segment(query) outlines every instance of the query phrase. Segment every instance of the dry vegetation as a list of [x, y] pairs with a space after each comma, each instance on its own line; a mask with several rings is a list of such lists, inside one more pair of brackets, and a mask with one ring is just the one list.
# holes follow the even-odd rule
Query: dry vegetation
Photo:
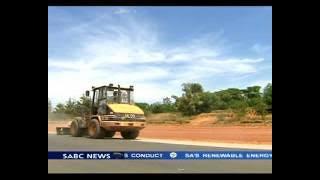
[[225, 111], [220, 110], [218, 111], [214, 111], [210, 113], [203, 113], [199, 115], [193, 116], [187, 117], [189, 116], [182, 116], [181, 113], [164, 113], [152, 114], [147, 117], [147, 123], [152, 124], [184, 124], [204, 126], [218, 124], [216, 125], [229, 124], [238, 125], [245, 124], [268, 125], [272, 125], [272, 115], [270, 114], [266, 115], [264, 118], [253, 111], [252, 111], [248, 113], [243, 117], [239, 118], [236, 113], [227, 110]]
[[156, 114], [151, 114], [148, 116], [147, 117], [147, 123], [150, 124], [184, 124], [189, 122], [190, 121], [189, 117], [185, 117], [180, 113], [160, 113]]
[[63, 113], [48, 113], [48, 121], [68, 121], [72, 119], [73, 118], [69, 115], [67, 115]]
[[[204, 126], [229, 124], [238, 125], [244, 124], [263, 125], [272, 125], [272, 115], [270, 114], [266, 115], [263, 120], [262, 116], [258, 115], [254, 112], [247, 113], [244, 117], [240, 118], [237, 117], [236, 113], [226, 110], [219, 110], [209, 113], [203, 113], [199, 115], [191, 116], [184, 116], [180, 113], [162, 113], [152, 114], [148, 115], [146, 120], [148, 124], [180, 124], [189, 125]], [[53, 113], [49, 113], [48, 116], [48, 121], [53, 122], [69, 122], [73, 118], [65, 114]]]

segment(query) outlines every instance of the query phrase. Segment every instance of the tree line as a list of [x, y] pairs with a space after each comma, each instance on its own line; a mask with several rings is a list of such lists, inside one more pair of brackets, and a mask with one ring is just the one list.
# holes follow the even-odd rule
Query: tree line
[[164, 98], [162, 103], [155, 103], [151, 104], [143, 103], [135, 103], [146, 112], [149, 113], [176, 112], [180, 112], [184, 115], [197, 115], [197, 114], [210, 112], [214, 110], [223, 110], [230, 109], [240, 114], [242, 113], [245, 114], [248, 109], [253, 109], [259, 114], [264, 115], [268, 112], [272, 112], [272, 84], [270, 83], [265, 87], [261, 93], [261, 86], [255, 86], [247, 87], [246, 89], [230, 88], [223, 90], [214, 92], [204, 91], [203, 87], [198, 83], [183, 83], [182, 86], [183, 95], [180, 97], [174, 95], [170, 97], [176, 101], [173, 104], [168, 97]]
[[57, 114], [63, 114], [71, 116], [80, 116], [84, 113], [89, 113], [91, 109], [91, 98], [84, 95], [83, 95], [78, 99], [80, 100], [70, 99], [64, 103], [60, 103], [56, 105], [54, 109], [53, 110], [52, 104], [49, 98], [48, 99], [48, 114], [54, 113]]
[[[205, 91], [200, 83], [184, 83], [182, 86], [182, 96], [180, 97], [172, 94], [171, 98], [167, 97], [163, 98], [162, 102], [152, 103], [153, 104], [143, 103], [134, 103], [145, 111], [147, 115], [152, 113], [175, 112], [181, 112], [182, 114], [187, 116], [210, 112], [214, 110], [225, 110], [230, 109], [234, 111], [239, 115], [245, 115], [248, 109], [252, 109], [261, 115], [265, 115], [268, 111], [272, 113], [272, 84], [270, 83], [262, 89], [260, 86], [250, 86], [245, 89], [231, 88], [214, 92]], [[74, 116], [79, 116], [85, 112], [90, 112], [91, 100], [90, 98], [84, 95], [78, 100], [69, 99], [65, 104], [59, 102], [53, 110], [50, 99], [48, 99], [48, 113], [62, 113]], [[172, 98], [174, 102], [171, 101]]]

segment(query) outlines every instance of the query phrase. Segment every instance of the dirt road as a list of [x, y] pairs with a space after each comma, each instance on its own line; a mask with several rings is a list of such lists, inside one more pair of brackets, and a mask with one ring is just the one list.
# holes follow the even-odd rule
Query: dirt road
[[[240, 143], [259, 144], [272, 144], [272, 126], [236, 126], [232, 125], [216, 126], [204, 127], [193, 125], [153, 125], [149, 124], [146, 128], [141, 131], [139, 137], [144, 138], [168, 139], [179, 140], [205, 141], [212, 142]], [[67, 122], [54, 122], [50, 121], [48, 124], [48, 131], [54, 132], [56, 126], [66, 126]]]

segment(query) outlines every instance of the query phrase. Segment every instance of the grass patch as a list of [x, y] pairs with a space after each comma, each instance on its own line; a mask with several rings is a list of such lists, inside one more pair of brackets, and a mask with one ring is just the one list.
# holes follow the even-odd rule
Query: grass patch
[[218, 122], [225, 122], [226, 120], [226, 115], [221, 113], [219, 114], [217, 114], [217, 118]]
[[148, 116], [147, 117], [146, 122], [152, 124], [184, 124], [189, 122], [190, 121], [190, 117], [184, 116], [183, 117], [181, 113], [159, 113], [155, 114], [151, 114]]
[[235, 112], [228, 110], [221, 110], [217, 111], [214, 111], [209, 114], [211, 114], [217, 118], [217, 124], [251, 124], [249, 123], [256, 124], [262, 123], [265, 124], [272, 124], [272, 114], [269, 114], [264, 117], [264, 120], [263, 117], [261, 115], [253, 114], [255, 115], [248, 113], [244, 114], [240, 114], [240, 117], [239, 114], [236, 112]]
[[262, 123], [265, 121], [261, 120], [244, 120], [240, 121], [240, 123]]
[[68, 115], [60, 113], [49, 113], [48, 116], [48, 121], [67, 121], [71, 119], [72, 119], [72, 117]]

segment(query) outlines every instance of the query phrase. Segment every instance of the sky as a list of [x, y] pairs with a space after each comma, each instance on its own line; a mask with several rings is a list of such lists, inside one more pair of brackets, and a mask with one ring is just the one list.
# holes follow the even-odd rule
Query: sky
[[126, 86], [135, 85], [135, 101], [148, 103], [161, 102], [163, 98], [182, 94], [181, 87], [182, 83], [200, 83], [206, 91], [216, 91], [228, 88], [245, 88], [249, 86], [258, 85], [263, 87], [272, 82], [272, 7], [136, 7], [84, 7], [48, 7], [48, 96], [54, 105], [61, 102], [63, 103], [70, 98], [78, 99], [87, 90], [91, 90], [91, 86], [98, 86], [112, 83], [116, 85]]

